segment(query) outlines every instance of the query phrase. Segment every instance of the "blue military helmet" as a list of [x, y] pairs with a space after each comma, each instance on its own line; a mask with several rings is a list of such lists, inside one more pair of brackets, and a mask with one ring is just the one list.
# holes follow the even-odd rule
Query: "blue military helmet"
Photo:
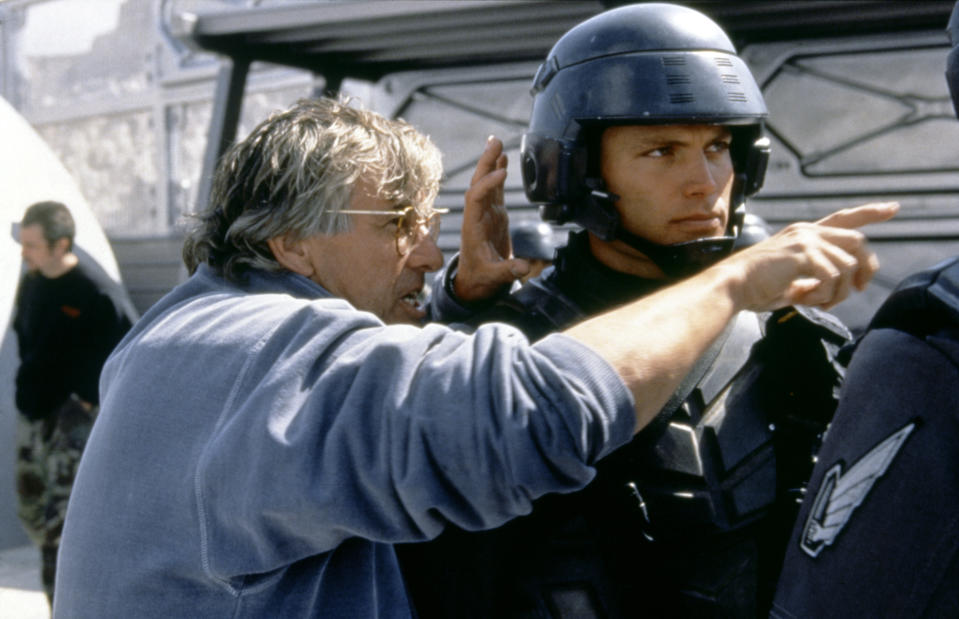
[[541, 222], [523, 222], [513, 227], [510, 233], [513, 255], [520, 258], [549, 261], [553, 261], [556, 248], [554, 242], [552, 229], [548, 224]]
[[[687, 273], [729, 253], [743, 223], [745, 197], [754, 194], [762, 185], [769, 153], [769, 141], [761, 135], [767, 110], [759, 87], [724, 31], [706, 15], [689, 8], [671, 4], [645, 3], [611, 9], [585, 21], [568, 31], [554, 46], [534, 78], [531, 92], [534, 98], [531, 118], [521, 146], [521, 166], [527, 198], [540, 205], [542, 219], [559, 224], [573, 221], [605, 240], [621, 239], [645, 253], [669, 274]], [[717, 124], [731, 127], [733, 135], [731, 154], [736, 172], [727, 237], [668, 246], [657, 245], [621, 230], [614, 204], [615, 197], [606, 194], [599, 173], [598, 143], [603, 127], [636, 124]]]

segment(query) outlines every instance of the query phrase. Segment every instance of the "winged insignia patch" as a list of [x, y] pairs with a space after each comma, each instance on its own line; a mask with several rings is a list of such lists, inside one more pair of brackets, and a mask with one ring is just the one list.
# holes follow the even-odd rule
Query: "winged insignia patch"
[[800, 542], [801, 550], [815, 558], [825, 546], [831, 545], [850, 518], [853, 512], [863, 501], [877, 479], [883, 475], [904, 442], [915, 427], [915, 423], [910, 423], [884, 440], [861, 458], [843, 474], [842, 462], [836, 463], [825, 475], [804, 527]]

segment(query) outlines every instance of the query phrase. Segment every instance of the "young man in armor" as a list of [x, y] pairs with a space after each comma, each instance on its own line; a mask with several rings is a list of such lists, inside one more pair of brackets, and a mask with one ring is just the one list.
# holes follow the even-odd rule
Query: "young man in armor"
[[[786, 307], [770, 313], [742, 312], [700, 359], [653, 422], [632, 441], [599, 464], [597, 478], [583, 491], [537, 500], [530, 515], [483, 534], [452, 529], [433, 543], [404, 548], [401, 554], [414, 601], [422, 617], [754, 617], [769, 610], [782, 555], [821, 436], [833, 415], [841, 374], [834, 355], [850, 336], [841, 323], [823, 311]], [[473, 322], [501, 321], [517, 325], [532, 340], [654, 292], [698, 272], [731, 254], [743, 227], [746, 197], [761, 188], [769, 145], [761, 134], [767, 111], [757, 84], [724, 32], [705, 15], [682, 6], [643, 3], [610, 10], [576, 26], [557, 42], [533, 79], [533, 113], [523, 143], [521, 165], [526, 192], [548, 222], [580, 224], [549, 270], [510, 296], [486, 298], [517, 264], [489, 253], [489, 244], [476, 243], [467, 213], [462, 252], [435, 287], [434, 307], [440, 319]]]

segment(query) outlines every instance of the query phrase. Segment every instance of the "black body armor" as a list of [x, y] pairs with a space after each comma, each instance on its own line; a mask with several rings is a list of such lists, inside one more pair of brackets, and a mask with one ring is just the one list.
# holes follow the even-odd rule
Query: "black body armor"
[[855, 345], [844, 348], [841, 354], [851, 356], [840, 402], [810, 478], [809, 491], [798, 516], [785, 557], [771, 617], [785, 619], [796, 617], [958, 617], [959, 611], [959, 482], [957, 448], [959, 444], [959, 258], [953, 258], [906, 278], [885, 301]]
[[[399, 547], [415, 608], [423, 619], [438, 617], [755, 617], [768, 612], [782, 556], [821, 436], [834, 412], [842, 370], [833, 360], [849, 334], [831, 315], [788, 307], [771, 314], [741, 313], [692, 371], [657, 418], [632, 441], [599, 463], [597, 478], [580, 493], [546, 496], [535, 502], [533, 513], [490, 532], [447, 531], [435, 542]], [[534, 340], [592, 315], [645, 295], [668, 282], [642, 279], [609, 270], [590, 254], [586, 233], [572, 233], [568, 247], [561, 249], [554, 267], [479, 318], [513, 323]]]

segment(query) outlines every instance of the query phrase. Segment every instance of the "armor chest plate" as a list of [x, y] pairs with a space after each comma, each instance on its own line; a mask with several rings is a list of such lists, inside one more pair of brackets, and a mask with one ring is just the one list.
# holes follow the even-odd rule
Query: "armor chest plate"
[[754, 345], [763, 335], [757, 314], [742, 312], [730, 329], [712, 363], [679, 407], [651, 437], [641, 435], [604, 465], [635, 499], [646, 522], [648, 535], [655, 539], [674, 532], [691, 533], [690, 529], [730, 530], [752, 521], [777, 499], [776, 425], [763, 404], [764, 361], [754, 351]]

